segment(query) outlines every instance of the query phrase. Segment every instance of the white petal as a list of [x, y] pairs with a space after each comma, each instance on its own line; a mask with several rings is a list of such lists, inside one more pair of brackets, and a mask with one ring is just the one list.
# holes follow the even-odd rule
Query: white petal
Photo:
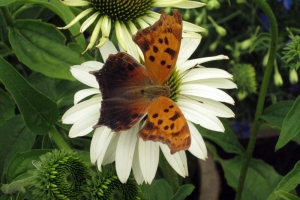
[[182, 38], [195, 39], [200, 39], [203, 37], [201, 35], [195, 32], [183, 32], [182, 34]]
[[95, 21], [99, 14], [99, 12], [97, 12], [95, 13], [89, 17], [89, 18], [85, 20], [80, 29], [81, 34], [82, 33]]
[[145, 183], [151, 184], [155, 176], [157, 170], [159, 158], [159, 146], [158, 142], [148, 141], [144, 141], [141, 139], [140, 138], [138, 144], [139, 155], [140, 165], [143, 176], [145, 180]]
[[218, 101], [225, 102], [230, 104], [234, 104], [234, 102], [233, 98], [226, 93], [221, 90], [207, 86], [199, 84], [182, 84], [180, 87], [181, 92], [179, 93], [182, 95], [189, 95], [201, 97], [210, 99]]
[[187, 71], [189, 69], [196, 66], [198, 64], [204, 63], [209, 61], [220, 60], [228, 59], [228, 57], [223, 55], [217, 55], [219, 56], [207, 57], [201, 58], [190, 60], [189, 60], [181, 65], [179, 66], [178, 67], [178, 68], [180, 71], [181, 72]]
[[107, 149], [110, 142], [113, 137], [114, 133], [110, 129], [105, 126], [97, 128], [96, 128], [93, 135], [91, 143], [90, 152], [91, 163], [95, 164], [96, 160], [101, 165], [97, 166], [101, 168], [101, 166], [102, 162]]
[[206, 146], [203, 139], [201, 135], [196, 128], [191, 122], [187, 121], [191, 135], [191, 145], [189, 149], [188, 150], [196, 157], [200, 159], [201, 159], [205, 160], [207, 157], [207, 151]]
[[188, 2], [184, 2], [174, 6], [174, 7], [186, 9], [197, 8], [207, 5], [204, 3], [193, 1], [186, 1]]
[[102, 165], [105, 165], [111, 163], [115, 161], [116, 150], [119, 138], [121, 134], [119, 133], [114, 133], [110, 143], [103, 159]]
[[93, 47], [98, 37], [100, 31], [101, 25], [103, 18], [100, 18], [97, 23], [96, 26], [95, 26], [91, 36], [90, 41], [87, 47], [80, 55], [82, 56], [84, 54]]
[[126, 39], [124, 35], [124, 31], [121, 26], [121, 24], [117, 19], [115, 22], [115, 30], [117, 39], [120, 47], [121, 47], [126, 51], [127, 49], [125, 41]]
[[224, 70], [219, 69], [215, 68], [206, 68], [202, 67], [204, 68], [198, 68], [190, 70], [185, 74], [184, 75], [182, 79], [182, 83], [188, 82], [191, 81], [195, 81], [203, 79], [218, 78], [226, 78], [231, 79], [233, 76]]
[[127, 180], [130, 174], [131, 169], [133, 160], [133, 157], [135, 149], [137, 138], [137, 134], [139, 126], [136, 126], [131, 129], [127, 131], [121, 133], [121, 134], [118, 141], [116, 152], [116, 159], [115, 157], [117, 176], [118, 174], [119, 179], [122, 183], [126, 183]]
[[199, 124], [203, 127], [208, 129], [220, 132], [224, 132], [224, 127], [220, 120], [214, 115], [211, 114], [207, 112], [199, 111], [199, 108], [194, 105], [195, 104], [190, 105], [186, 103], [183, 103], [178, 101], [177, 104], [180, 108], [184, 115], [186, 119], [195, 123], [195, 124]]
[[84, 89], [79, 91], [75, 93], [74, 98], [74, 104], [76, 104], [83, 99], [87, 97], [95, 94], [99, 94], [100, 93], [99, 89], [95, 88], [92, 88], [88, 89]]
[[168, 162], [177, 173], [183, 177], [184, 177], [188, 176], [187, 161], [185, 151], [181, 151], [174, 153], [176, 154], [171, 155], [169, 147], [167, 145], [159, 143], [160, 146], [163, 153], [165, 157]]
[[209, 99], [193, 96], [192, 99], [183, 96], [179, 96], [178, 101], [180, 101], [183, 103], [188, 103], [202, 107], [204, 109], [209, 113], [219, 117], [230, 118], [235, 116], [231, 109], [224, 105], [223, 103]]
[[160, 1], [156, 1], [151, 5], [154, 7], [163, 7], [174, 6], [181, 3], [186, 2], [186, 0], [158, 0]]
[[62, 0], [64, 1], [59, 1], [62, 3], [68, 6], [86, 6], [90, 4], [91, 3], [85, 0]]
[[124, 32], [124, 36], [126, 47], [127, 53], [133, 57], [137, 60], [139, 60], [139, 55], [137, 49], [138, 48], [136, 44], [133, 42], [132, 37], [128, 30], [127, 29], [126, 25], [123, 23], [121, 23], [121, 26]]
[[220, 78], [212, 78], [208, 79], [204, 79], [197, 81], [193, 81], [189, 83], [197, 83], [203, 85], [209, 86], [214, 88], [227, 89], [233, 89], [237, 88], [237, 85], [233, 82], [231, 80]]
[[194, 52], [200, 43], [201, 39], [194, 39], [184, 38], [181, 40], [181, 44], [179, 53], [178, 58], [176, 64], [178, 66], [179, 66], [183, 63], [187, 61], [188, 59]]
[[100, 46], [100, 50], [99, 48], [103, 61], [105, 62], [109, 55], [110, 54], [116, 54], [118, 52], [116, 48], [113, 43], [109, 40], [101, 47]]
[[89, 73], [90, 71], [94, 71], [99, 70], [102, 68], [103, 64], [99, 62], [95, 61], [87, 61], [89, 62], [85, 62], [80, 65], [76, 65], [72, 66], [70, 70], [72, 74], [76, 79], [85, 84], [91, 87], [95, 88], [99, 88], [99, 85], [97, 81], [96, 80], [95, 76]]
[[101, 105], [100, 103], [102, 99], [101, 97], [95, 97], [82, 102], [75, 105], [65, 112], [65, 113], [62, 117], [62, 122], [65, 124], [72, 124], [83, 118], [88, 117], [92, 112], [93, 114], [93, 115], [98, 112], [100, 116], [100, 109]]
[[81, 120], [83, 121], [77, 121], [71, 128], [69, 132], [69, 137], [72, 138], [73, 138], [86, 135], [90, 133], [93, 129], [92, 127], [98, 122], [99, 114], [100, 114], [98, 111], [98, 113], [91, 115], [83, 119]]
[[[92, 10], [93, 12], [93, 8], [88, 8], [90, 9], [87, 9], [82, 12], [72, 20], [69, 24], [64, 27], [56, 27], [59, 29], [67, 29], [72, 26], [76, 23], [81, 19], [91, 12]], [[71, 0], [72, 2], [74, 1], [72, 0]]]
[[204, 28], [199, 26], [192, 23], [191, 23], [184, 21], [183, 22], [183, 31], [186, 32], [202, 32], [206, 30]]
[[144, 29], [148, 27], [149, 25], [149, 24], [145, 22], [142, 18], [139, 18], [138, 17], [137, 22], [140, 26], [143, 30]]
[[140, 148], [135, 148], [135, 151], [133, 161], [132, 168], [133, 174], [137, 183], [140, 185], [144, 182], [144, 178], [141, 170], [139, 156], [139, 151], [138, 149]]

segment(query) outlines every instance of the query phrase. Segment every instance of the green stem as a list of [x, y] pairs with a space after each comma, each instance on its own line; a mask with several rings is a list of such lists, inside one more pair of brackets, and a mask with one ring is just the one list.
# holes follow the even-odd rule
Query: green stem
[[12, 16], [7, 7], [1, 7], [1, 10], [6, 20], [6, 22], [8, 26], [12, 26], [13, 24], [13, 20]]
[[178, 174], [176, 172], [170, 165], [167, 161], [164, 156], [161, 157], [164, 157], [160, 159], [162, 171], [165, 179], [168, 182], [172, 189], [174, 195], [176, 193], [180, 186], [179, 183]]
[[265, 0], [255, 0], [258, 6], [266, 15], [269, 20], [270, 24], [270, 32], [271, 36], [270, 53], [267, 65], [261, 86], [257, 104], [254, 121], [249, 141], [242, 165], [242, 168], [240, 174], [237, 191], [235, 199], [240, 200], [242, 196], [242, 193], [247, 172], [254, 148], [259, 128], [261, 124], [259, 118], [263, 111], [266, 93], [270, 79], [276, 54], [277, 49], [278, 37], [278, 30], [276, 20], [274, 15], [271, 9]]
[[60, 149], [71, 149], [68, 144], [67, 144], [62, 136], [56, 129], [53, 125], [50, 131], [49, 136], [55, 143], [58, 147]]
[[23, 188], [25, 188], [34, 184], [33, 183], [32, 181], [36, 178], [34, 177], [35, 176], [24, 179], [15, 181], [9, 184], [3, 184], [1, 188], [1, 191], [5, 194], [12, 194], [19, 191]]

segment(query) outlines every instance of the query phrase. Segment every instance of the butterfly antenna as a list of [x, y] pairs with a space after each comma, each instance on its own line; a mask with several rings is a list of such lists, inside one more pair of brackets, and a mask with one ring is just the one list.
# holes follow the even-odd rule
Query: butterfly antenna
[[187, 70], [181, 75], [180, 79], [184, 77], [187, 73], [193, 69], [198, 68], [199, 68], [200, 65], [197, 63], [196, 65], [192, 67]]

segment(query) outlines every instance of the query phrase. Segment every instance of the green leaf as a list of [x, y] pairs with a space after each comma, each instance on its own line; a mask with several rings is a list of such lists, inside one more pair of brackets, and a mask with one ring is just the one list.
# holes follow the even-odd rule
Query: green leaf
[[288, 193], [284, 191], [277, 191], [276, 194], [282, 198], [286, 200], [300, 200], [300, 198], [292, 194]]
[[200, 126], [195, 124], [195, 125], [199, 131], [200, 134], [204, 137], [214, 142], [224, 149], [224, 151], [228, 152], [229, 153], [234, 153], [239, 155], [243, 155], [245, 151], [241, 144], [239, 142], [236, 136], [236, 135], [226, 123], [223, 123], [224, 127], [225, 127], [225, 131], [224, 133], [220, 132], [217, 132], [205, 129], [204, 128]]
[[271, 35], [268, 33], [262, 33], [258, 35], [254, 40], [249, 49], [249, 53], [251, 53], [255, 48], [257, 46], [261, 44], [265, 41], [266, 41], [270, 42], [271, 40]]
[[[263, 199], [267, 199], [268, 197], [277, 185], [282, 178], [274, 169], [273, 167], [260, 160], [252, 159], [250, 162], [243, 190], [242, 197], [243, 200]], [[233, 159], [222, 161], [221, 164], [225, 174], [225, 177], [229, 185], [234, 188], [237, 188], [240, 172], [242, 164], [242, 157], [236, 157]]]
[[[19, 3], [26, 4], [24, 3], [38, 4], [42, 5], [53, 11], [55, 13], [61, 18], [63, 19], [66, 24], [70, 23], [76, 16], [74, 14], [68, 6], [64, 5], [58, 0], [53, 0], [49, 1], [47, 0], [43, 1], [39, 0], [0, 0], [0, 6], [3, 6], [8, 5], [12, 3]], [[75, 39], [77, 42], [82, 48], [86, 48], [86, 43], [83, 34], [78, 36]], [[77, 35], [79, 32], [81, 24], [77, 23], [72, 26], [69, 29], [72, 34], [73, 35]]]
[[271, 124], [281, 129], [284, 119], [293, 105], [294, 101], [290, 100], [285, 100], [287, 101], [283, 101], [277, 102], [277, 103], [270, 106], [265, 109], [263, 115], [259, 117], [265, 120]]
[[19, 60], [33, 70], [42, 73], [47, 76], [55, 78], [58, 78], [70, 80], [75, 80], [70, 71], [70, 66], [77, 64], [81, 64], [85, 59], [79, 57], [78, 53], [65, 46], [65, 37], [52, 25], [38, 21], [34, 20], [17, 20], [14, 24], [14, 26], [9, 28], [9, 39], [11, 43], [12, 47], [16, 54]]
[[4, 123], [7, 120], [11, 118], [15, 115], [14, 112], [15, 106], [14, 102], [10, 96], [0, 88], [0, 125]]
[[0, 198], [0, 200], [11, 200], [12, 199], [10, 195], [6, 194], [4, 196], [3, 194]]
[[33, 160], [40, 160], [40, 156], [48, 152], [51, 152], [51, 150], [32, 150], [30, 151], [17, 154], [13, 159], [12, 159], [7, 168], [7, 172], [6, 176], [7, 180], [7, 183], [10, 183], [15, 180], [18, 180], [18, 178], [27, 173], [28, 170], [36, 169], [32, 163]]
[[194, 189], [196, 187], [191, 184], [186, 184], [182, 186], [181, 186], [176, 193], [171, 199], [172, 200], [182, 200], [186, 199], [186, 197], [190, 195]]
[[[249, 166], [242, 195], [242, 199], [244, 200], [263, 199], [267, 199], [268, 197], [275, 188], [282, 178], [274, 169], [273, 167], [260, 160], [252, 159], [249, 164]], [[208, 150], [212, 153], [215, 160], [220, 163], [223, 169], [228, 185], [235, 189], [237, 188], [242, 164], [242, 156], [236, 156], [235, 158], [228, 160], [224, 160], [218, 155], [215, 147], [209, 143], [207, 143]]]
[[293, 105], [293, 106], [288, 113], [283, 122], [281, 132], [278, 140], [276, 144], [275, 149], [276, 151], [284, 146], [293, 138], [300, 133], [300, 96], [298, 96]]
[[152, 185], [144, 184], [141, 186], [142, 192], [146, 197], [146, 199], [152, 200], [156, 200], [169, 199], [172, 197], [172, 192], [171, 188], [165, 180], [155, 180], [150, 184]]
[[52, 101], [39, 92], [34, 89], [12, 66], [1, 57], [0, 58], [0, 80], [2, 81], [6, 88], [12, 95], [24, 119], [27, 126], [33, 133], [38, 134], [44, 134], [48, 132], [49, 127], [57, 122], [59, 115], [57, 105]]
[[35, 134], [34, 134], [27, 128], [21, 115], [18, 115], [5, 122], [0, 128], [0, 161], [1, 165], [0, 166], [0, 172], [2, 172], [6, 167], [9, 162], [16, 154], [21, 152], [30, 150], [34, 143], [35, 139]]
[[280, 191], [289, 192], [296, 188], [299, 183], [300, 185], [300, 161], [298, 161], [292, 170], [284, 177], [283, 178], [279, 183], [275, 189], [269, 197], [268, 200], [272, 200], [281, 199], [277, 196], [277, 192]]
[[58, 79], [54, 79], [37, 73], [28, 80], [33, 87], [48, 97], [57, 104], [58, 108], [64, 107], [65, 106], [70, 107], [70, 105], [74, 104], [74, 94], [80, 90], [87, 88], [87, 86], [78, 81], [72, 82], [74, 81], [70, 81]]

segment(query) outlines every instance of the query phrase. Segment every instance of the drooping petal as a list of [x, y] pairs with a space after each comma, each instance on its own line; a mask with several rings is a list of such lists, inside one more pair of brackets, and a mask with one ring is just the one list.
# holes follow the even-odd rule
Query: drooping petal
[[180, 94], [185, 95], [190, 95], [195, 96], [212, 99], [213, 100], [224, 102], [231, 104], [234, 104], [234, 102], [233, 98], [223, 91], [218, 89], [203, 85], [199, 84], [182, 84], [180, 87], [181, 92], [180, 93]]
[[96, 80], [95, 76], [94, 76], [88, 72], [93, 71], [99, 70], [102, 68], [103, 64], [99, 62], [95, 61], [89, 61], [82, 63], [82, 65], [76, 65], [72, 66], [70, 70], [72, 74], [76, 79], [85, 84], [91, 87], [95, 88], [99, 88], [99, 85], [97, 81]]
[[[111, 141], [114, 135], [110, 129], [104, 126], [102, 127], [100, 127], [95, 130], [91, 143], [90, 152], [91, 163], [95, 164], [97, 160], [99, 162], [97, 163], [102, 163], [104, 156]], [[101, 169], [101, 164], [97, 167]]]
[[[203, 139], [201, 135], [196, 128], [191, 122], [187, 121], [190, 130], [191, 136], [191, 145], [189, 149], [188, 150], [196, 157], [200, 159], [201, 159], [205, 160], [207, 157], [207, 151], [206, 146]], [[222, 134], [221, 132], [220, 134]]]
[[83, 119], [80, 121], [75, 122], [73, 126], [71, 128], [69, 132], [69, 137], [72, 138], [83, 136], [89, 134], [94, 129], [91, 127], [97, 123], [99, 116], [99, 110], [98, 112], [94, 112], [85, 118], [81, 118]]
[[89, 17], [89, 18], [85, 20], [80, 29], [80, 33], [82, 33], [95, 21], [100, 13], [99, 12], [95, 12], [94, 14]]
[[183, 177], [184, 177], [188, 176], [187, 163], [187, 161], [185, 151], [181, 151], [174, 153], [176, 154], [171, 155], [169, 147], [167, 145], [159, 143], [161, 149], [165, 157], [168, 162], [177, 173]]
[[119, 179], [122, 183], [126, 183], [127, 180], [130, 174], [131, 169], [133, 160], [133, 157], [135, 149], [137, 139], [137, 135], [136, 135], [139, 130], [139, 126], [136, 126], [131, 129], [127, 131], [121, 133], [118, 142], [116, 150], [116, 155], [115, 159], [117, 175], [118, 175]]
[[98, 112], [100, 116], [100, 109], [101, 105], [100, 103], [102, 99], [101, 97], [95, 97], [93, 98], [92, 98], [77, 104], [70, 108], [62, 117], [62, 122], [65, 124], [72, 124], [82, 119], [83, 118], [87, 117], [92, 113], [94, 114]]
[[207, 112], [204, 112], [204, 113], [198, 110], [199, 108], [200, 107], [196, 108], [196, 105], [190, 105], [186, 103], [183, 103], [178, 101], [177, 103], [184, 115], [186, 119], [196, 124], [200, 124], [203, 127], [211, 130], [220, 132], [224, 132], [224, 127], [220, 120], [214, 115]]
[[226, 89], [232, 89], [237, 88], [237, 85], [232, 81], [227, 79], [219, 78], [213, 79], [215, 78], [211, 78], [209, 79], [205, 79], [189, 82], [191, 83], [195, 83], [208, 86], [213, 88]]
[[103, 61], [105, 62], [109, 55], [110, 54], [116, 54], [118, 52], [116, 48], [113, 43], [109, 40], [103, 45], [103, 46], [99, 48]]
[[209, 113], [219, 117], [230, 118], [235, 116], [231, 109], [226, 106], [222, 103], [218, 101], [215, 101], [210, 99], [193, 96], [192, 99], [188, 98], [184, 96], [179, 96], [178, 101], [182, 102], [184, 105], [187, 101], [188, 104], [192, 104], [198, 106], [199, 106], [206, 110], [205, 114], [206, 113]]
[[189, 60], [181, 65], [177, 67], [179, 68], [178, 69], [181, 73], [186, 71], [191, 68], [195, 67], [197, 64], [201, 64], [209, 61], [219, 60], [230, 59], [226, 56], [222, 55], [217, 55], [219, 56], [206, 57], [197, 59]]
[[[67, 25], [63, 27], [57, 27], [55, 28], [62, 29], [67, 29], [74, 25], [76, 23], [81, 19], [94, 10], [92, 9], [94, 8], [89, 8], [87, 9], [82, 12], [77, 16]], [[70, 0], [72, 1], [74, 0]]]
[[146, 183], [151, 184], [151, 183], [155, 176], [157, 170], [159, 158], [159, 146], [157, 142], [149, 141], [143, 141], [143, 140], [139, 138], [139, 142], [138, 148], [140, 165], [141, 171], [143, 175], [144, 179]]
[[106, 151], [104, 158], [103, 159], [102, 165], [105, 165], [111, 163], [115, 161], [116, 150], [119, 138], [121, 134], [119, 133], [113, 133], [113, 138], [112, 138], [110, 143], [107, 149], [107, 153]]
[[75, 93], [74, 98], [74, 105], [75, 105], [83, 99], [87, 97], [95, 94], [99, 94], [100, 92], [98, 88], [90, 88], [88, 89], [84, 89], [79, 91]]
[[[140, 148], [135, 148], [135, 150], [133, 160], [132, 168], [133, 174], [137, 183], [140, 185], [144, 182], [144, 177], [141, 170], [139, 156], [139, 151], [138, 149]], [[139, 141], [138, 139], [137, 142]]]
[[233, 76], [224, 70], [219, 69], [215, 68], [197, 68], [189, 71], [184, 75], [182, 79], [182, 83], [184, 83], [194, 81], [198, 81], [202, 79], [208, 79], [213, 78], [218, 79], [216, 78], [232, 79]]
[[176, 66], [180, 66], [182, 63], [186, 62], [189, 58], [194, 52], [200, 43], [201, 39], [196, 39], [184, 38], [181, 40], [181, 44], [179, 53], [178, 58], [176, 64]]

